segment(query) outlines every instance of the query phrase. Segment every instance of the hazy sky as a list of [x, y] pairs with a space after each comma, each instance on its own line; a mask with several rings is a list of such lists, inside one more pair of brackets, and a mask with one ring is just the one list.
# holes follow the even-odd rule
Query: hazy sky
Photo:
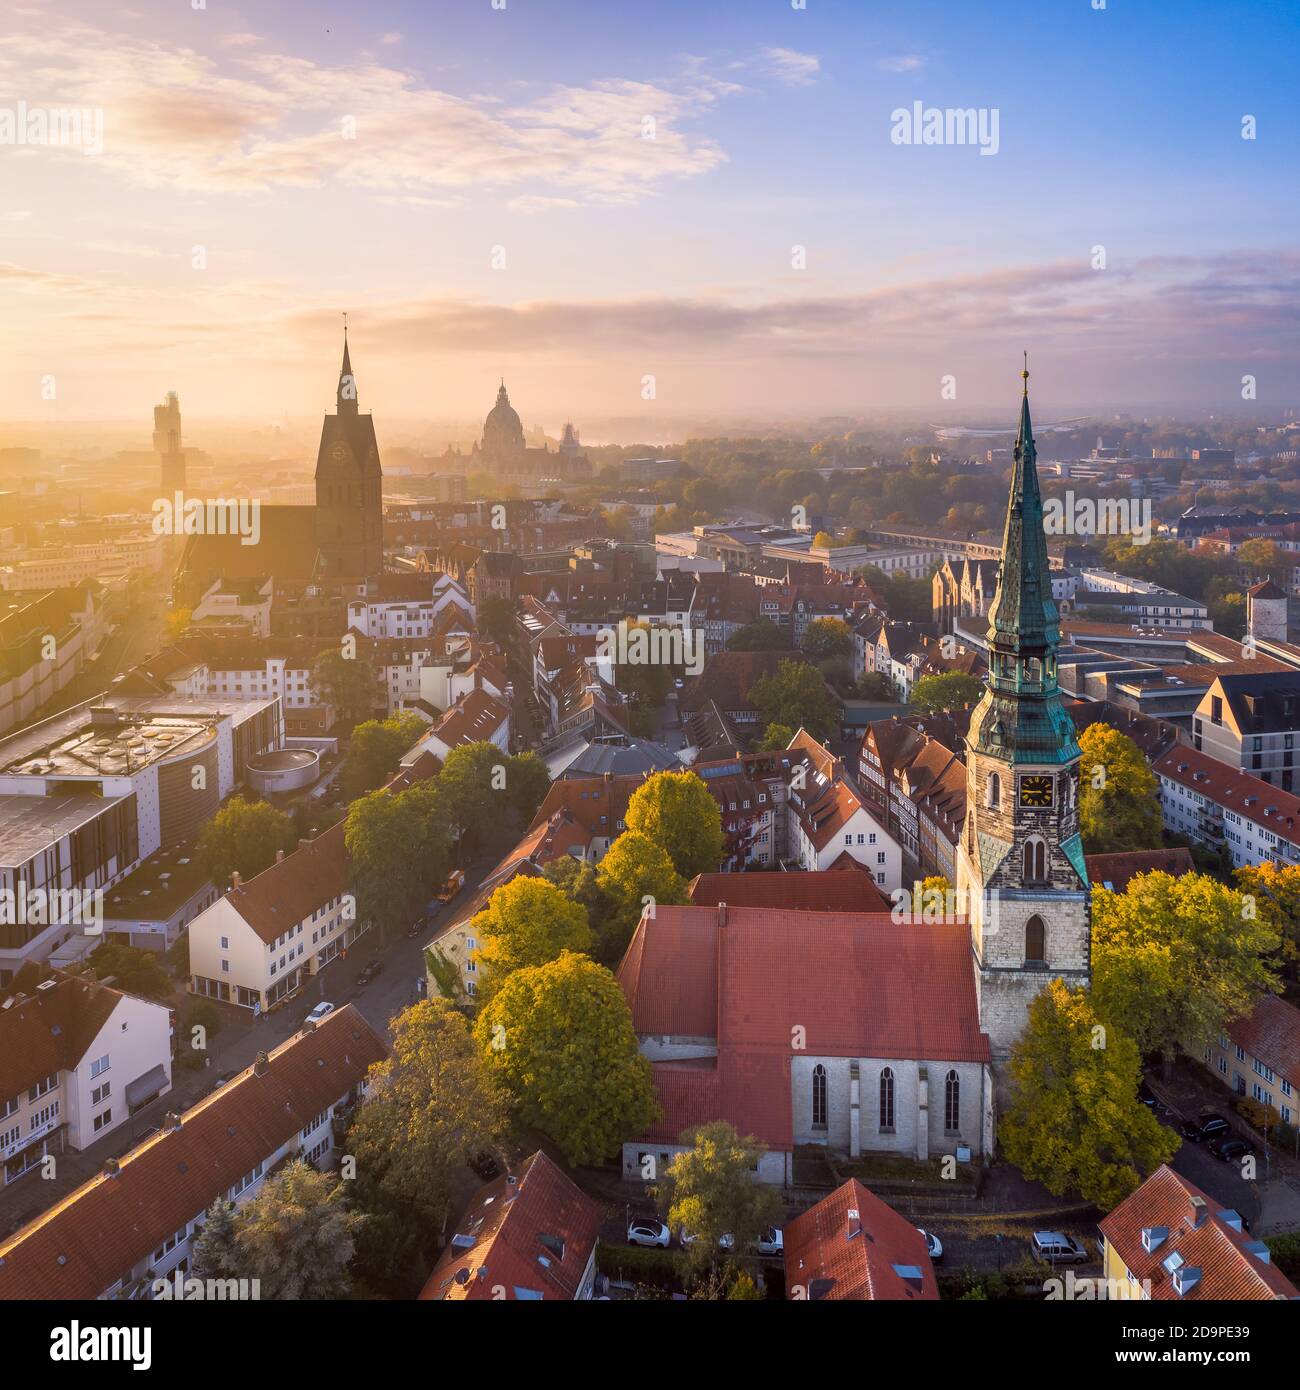
[[[1300, 8], [1286, 0], [1106, 0], [994, 3], [906, 0], [648, 0], [384, 0], [233, 3], [0, 3], [0, 122], [19, 105], [102, 110], [103, 150], [0, 143], [0, 282], [10, 369], [0, 376], [0, 421], [139, 416], [175, 388], [188, 418], [307, 416], [332, 400], [342, 310], [348, 309], [362, 408], [406, 419], [484, 414], [503, 373], [525, 423], [696, 411], [785, 413], [920, 408], [946, 420], [1014, 401], [1020, 348], [1031, 350], [1035, 391], [1046, 404], [1237, 406], [1242, 375], [1256, 375], [1261, 412], [1300, 401], [1296, 58]], [[917, 103], [997, 113], [997, 147], [894, 144], [891, 112]], [[943, 376], [955, 376], [957, 401], [941, 400]], [[642, 400], [644, 375], [656, 377], [656, 400]]]

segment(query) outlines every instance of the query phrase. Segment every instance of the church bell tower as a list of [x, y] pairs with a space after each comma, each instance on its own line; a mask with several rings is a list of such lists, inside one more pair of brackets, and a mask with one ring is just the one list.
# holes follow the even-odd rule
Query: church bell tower
[[988, 688], [973, 712], [967, 737], [967, 817], [958, 856], [958, 886], [970, 918], [981, 1027], [989, 1036], [995, 1065], [1004, 1062], [1025, 1025], [1030, 1002], [1049, 980], [1060, 977], [1070, 986], [1087, 985], [1090, 973], [1090, 891], [1078, 823], [1080, 749], [1057, 683], [1058, 615], [1052, 592], [1028, 396], [1026, 364], [1010, 494], [995, 595], [989, 610]]
[[316, 541], [320, 577], [361, 581], [381, 575], [383, 568], [382, 472], [372, 416], [359, 413], [356, 383], [352, 370], [345, 327], [342, 363], [336, 395], [336, 413], [324, 417], [315, 476], [316, 506]]

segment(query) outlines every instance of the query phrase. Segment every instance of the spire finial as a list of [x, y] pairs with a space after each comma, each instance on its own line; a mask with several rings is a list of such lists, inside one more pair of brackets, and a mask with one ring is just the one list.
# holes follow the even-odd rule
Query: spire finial
[[1027, 349], [1024, 352], [1024, 367], [1021, 374], [1023, 382], [1023, 394], [1027, 396], [1027, 385], [1029, 374], [1027, 363]]

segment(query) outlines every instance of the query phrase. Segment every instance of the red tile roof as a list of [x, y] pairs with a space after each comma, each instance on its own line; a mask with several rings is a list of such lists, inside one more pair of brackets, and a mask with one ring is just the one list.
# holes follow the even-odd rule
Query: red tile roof
[[543, 1299], [573, 1299], [588, 1266], [603, 1217], [599, 1204], [581, 1192], [562, 1170], [540, 1150], [524, 1161], [517, 1175], [504, 1175], [479, 1193], [457, 1222], [455, 1242], [444, 1251], [420, 1295], [421, 1300], [468, 1301], [500, 1301], [495, 1290], [504, 1289], [504, 1302], [519, 1299], [521, 1289], [541, 1294]]
[[53, 971], [46, 974], [53, 987], [35, 988], [18, 995], [9, 987], [0, 993], [5, 997], [16, 1001], [0, 1013], [0, 1101], [10, 1100], [39, 1081], [59, 1071], [75, 1069], [124, 996], [123, 992], [89, 978]]
[[447, 710], [430, 731], [430, 735], [436, 737], [449, 748], [491, 739], [509, 715], [509, 708], [482, 689], [477, 688], [468, 692]]
[[312, 1033], [299, 1033], [271, 1052], [263, 1076], [250, 1068], [183, 1114], [179, 1130], [159, 1132], [122, 1156], [117, 1176], [97, 1175], [0, 1244], [0, 1299], [95, 1299], [168, 1238], [293, 1137], [317, 1115], [363, 1080], [370, 1066], [387, 1056], [383, 1042], [351, 1004], [327, 1016]]
[[1117, 893], [1123, 893], [1131, 879], [1141, 874], [1159, 871], [1178, 877], [1195, 871], [1195, 861], [1187, 847], [1174, 847], [1155, 850], [1098, 854], [1085, 856], [1089, 880], [1095, 886], [1102, 886]]
[[1300, 847], [1300, 798], [1258, 778], [1187, 746], [1180, 745], [1171, 749], [1152, 764], [1156, 773], [1182, 785], [1216, 804], [1266, 828], [1281, 839]]
[[1300, 1010], [1277, 996], [1267, 995], [1259, 1001], [1250, 1015], [1232, 1022], [1226, 1030], [1234, 1043], [1287, 1079], [1293, 1087], [1300, 1088]]
[[775, 1148], [791, 1148], [789, 1065], [791, 1029], [804, 1026], [809, 1054], [852, 1057], [911, 1057], [942, 1061], [989, 1061], [989, 1041], [980, 1029], [966, 924], [926, 924], [924, 930], [881, 913], [660, 906], [640, 922], [617, 973], [639, 1035], [716, 1039], [717, 1064], [699, 1063], [682, 1076], [679, 1064], [658, 1063], [653, 1068], [665, 1118], [647, 1137], [674, 1140], [706, 1107]]
[[714, 906], [724, 901], [730, 907], [782, 908], [792, 910], [882, 913], [889, 911], [889, 903], [876, 886], [872, 877], [850, 856], [848, 860], [842, 871], [717, 873], [697, 875], [688, 888], [689, 899], [696, 906]]
[[313, 840], [300, 843], [300, 847], [254, 877], [229, 890], [225, 898], [265, 943], [271, 943], [327, 902], [346, 893], [349, 887], [349, 863], [344, 840], [347, 820], [341, 820]]
[[[1130, 1274], [1140, 1282], [1149, 1280], [1151, 1300], [1178, 1300], [1180, 1296], [1165, 1262], [1176, 1253], [1186, 1268], [1201, 1270], [1201, 1279], [1182, 1296], [1191, 1301], [1297, 1299], [1300, 1293], [1276, 1266], [1261, 1259], [1252, 1236], [1231, 1226], [1221, 1205], [1168, 1166], [1164, 1164], [1100, 1222], [1100, 1230]], [[1143, 1230], [1164, 1227], [1168, 1234], [1150, 1251], [1143, 1247]], [[1194, 1197], [1203, 1202], [1201, 1226], [1195, 1227]]]
[[853, 1178], [785, 1226], [783, 1234], [787, 1297], [814, 1300], [938, 1300], [939, 1292], [924, 1238], [918, 1229]]

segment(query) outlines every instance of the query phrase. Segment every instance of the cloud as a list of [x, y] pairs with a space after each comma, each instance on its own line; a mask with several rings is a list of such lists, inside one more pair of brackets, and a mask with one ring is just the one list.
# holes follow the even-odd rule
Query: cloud
[[506, 206], [511, 211], [528, 214], [555, 209], [571, 209], [579, 207], [580, 203], [575, 199], [537, 195], [522, 195], [508, 201]]
[[0, 35], [0, 87], [30, 104], [91, 106], [105, 112], [105, 148], [95, 165], [134, 185], [214, 193], [252, 193], [338, 183], [391, 195], [427, 196], [460, 190], [543, 190], [550, 196], [600, 203], [631, 203], [651, 194], [666, 181], [702, 176], [726, 159], [718, 143], [690, 129], [691, 123], [739, 88], [696, 71], [657, 83], [611, 78], [584, 86], [529, 88], [529, 98], [506, 105], [457, 96], [427, 85], [412, 72], [362, 58], [334, 66], [267, 50], [253, 35], [227, 35], [221, 60], [191, 49], [71, 24], [53, 30]]
[[907, 73], [919, 71], [925, 66], [925, 58], [917, 54], [904, 54], [886, 57], [878, 60], [876, 66], [881, 70], [894, 73]]
[[394, 31], [390, 31], [383, 34], [379, 39], [379, 43], [384, 46], [394, 46], [399, 45], [404, 41], [404, 37], [400, 32]]
[[805, 86], [814, 84], [820, 76], [820, 61], [816, 56], [781, 47], [771, 47], [763, 50], [759, 69], [763, 74], [791, 86]]

